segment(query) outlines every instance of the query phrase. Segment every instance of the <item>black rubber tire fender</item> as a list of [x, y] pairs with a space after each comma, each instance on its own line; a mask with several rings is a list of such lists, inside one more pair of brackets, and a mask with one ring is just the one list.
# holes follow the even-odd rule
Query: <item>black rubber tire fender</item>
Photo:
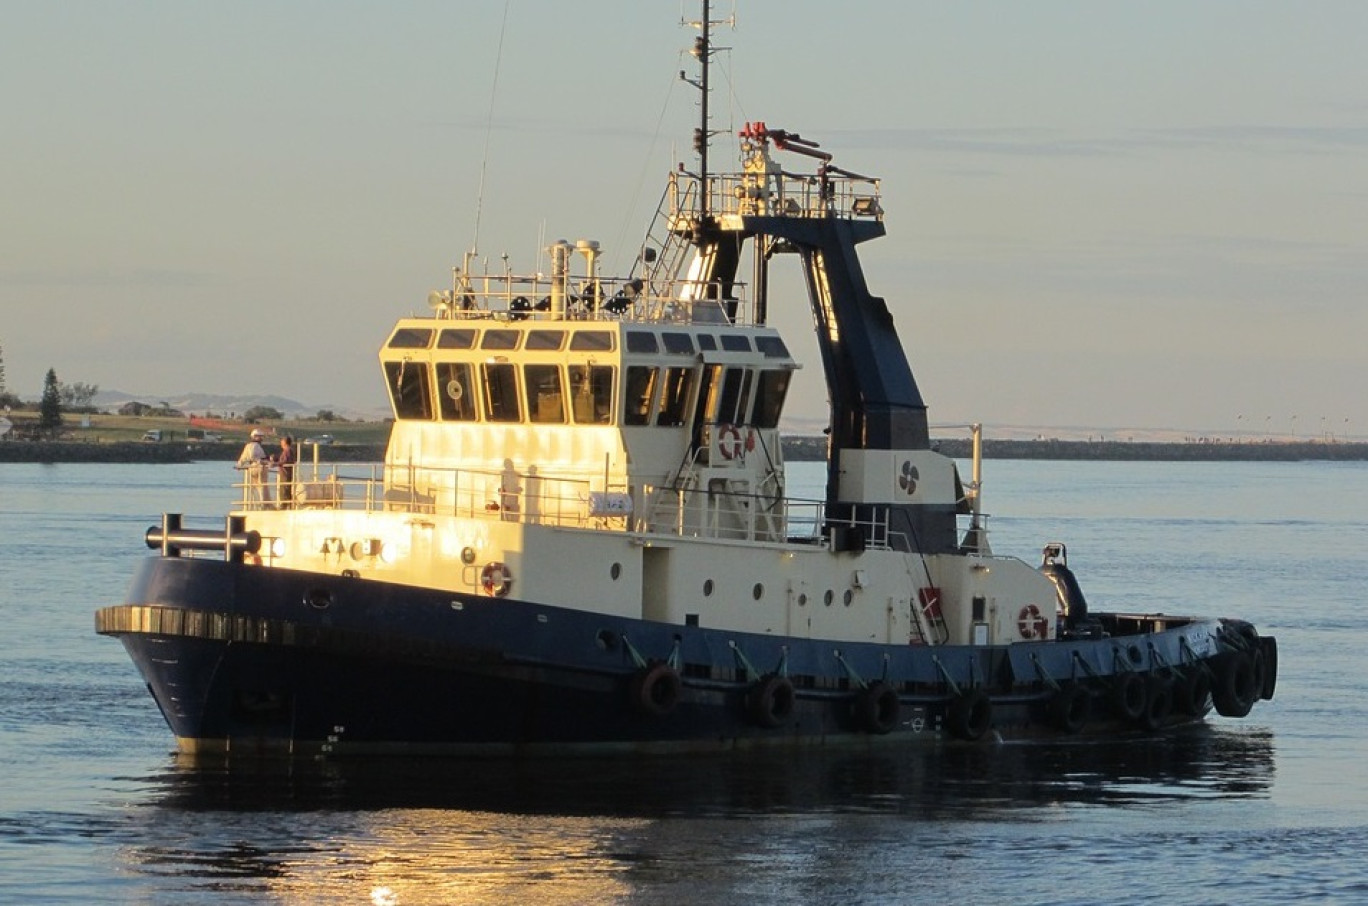
[[792, 682], [786, 677], [775, 674], [768, 674], [756, 682], [746, 694], [746, 711], [749, 718], [757, 725], [771, 729], [779, 727], [789, 719], [793, 712], [795, 701], [795, 694]]
[[855, 706], [856, 721], [860, 727], [868, 732], [881, 735], [891, 732], [898, 723], [900, 704], [897, 691], [885, 681], [875, 681], [862, 690], [856, 697]]
[[991, 700], [981, 689], [971, 689], [958, 696], [951, 701], [946, 717], [946, 729], [957, 738], [969, 741], [975, 741], [983, 737], [991, 727], [993, 707]]
[[1138, 721], [1145, 711], [1147, 703], [1146, 685], [1143, 677], [1139, 674], [1131, 672], [1117, 674], [1113, 679], [1113, 687], [1111, 693], [1111, 704], [1118, 714], [1127, 721]]
[[1216, 676], [1212, 692], [1213, 703], [1218, 713], [1225, 717], [1242, 718], [1248, 714], [1261, 690], [1257, 683], [1256, 665], [1251, 654], [1243, 650], [1225, 654], [1217, 661]]
[[667, 663], [657, 662], [642, 668], [633, 675], [629, 685], [629, 699], [633, 706], [643, 713], [652, 716], [663, 716], [671, 712], [678, 703], [682, 687], [682, 681], [677, 671]]
[[1048, 707], [1049, 718], [1052, 725], [1065, 734], [1072, 735], [1079, 733], [1084, 729], [1090, 715], [1091, 703], [1091, 694], [1087, 687], [1080, 683], [1070, 683], [1061, 687], [1059, 691], [1050, 701]]

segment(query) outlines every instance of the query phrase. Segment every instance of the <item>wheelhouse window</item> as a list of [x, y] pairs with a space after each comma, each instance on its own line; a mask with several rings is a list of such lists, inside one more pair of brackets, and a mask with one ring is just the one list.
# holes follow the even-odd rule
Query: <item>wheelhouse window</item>
[[399, 328], [393, 334], [387, 344], [389, 348], [407, 348], [412, 349], [427, 348], [432, 341], [433, 330], [425, 328]]
[[713, 364], [704, 366], [700, 372], [699, 385], [695, 410], [695, 426], [703, 425], [713, 420], [711, 415], [716, 411], [722, 376], [725, 370], [724, 366]]
[[484, 417], [487, 421], [504, 423], [521, 421], [521, 410], [518, 390], [517, 367], [510, 363], [485, 363], [482, 367], [484, 398]]
[[761, 335], [756, 337], [756, 348], [768, 358], [789, 358], [789, 353], [782, 339], [776, 335]]
[[607, 424], [611, 422], [612, 400], [615, 372], [614, 366], [598, 365], [581, 365], [571, 364], [567, 369], [571, 397], [573, 420], [579, 424]]
[[736, 423], [744, 422], [748, 409], [748, 404], [752, 374], [750, 370], [745, 368], [728, 368], [722, 384], [717, 407], [713, 414], [714, 421], [719, 424]]
[[427, 420], [433, 417], [432, 400], [428, 366], [424, 363], [405, 360], [384, 363], [387, 387], [397, 419]]
[[615, 334], [609, 331], [599, 330], [578, 330], [573, 333], [569, 349], [577, 351], [612, 351], [615, 347]]
[[527, 392], [530, 421], [534, 423], [561, 424], [566, 422], [563, 387], [559, 366], [552, 364], [529, 364], [524, 366], [524, 381]]
[[472, 364], [464, 362], [443, 362], [436, 365], [438, 397], [441, 419], [449, 421], [474, 421], [477, 417], [474, 376]]
[[759, 373], [756, 388], [756, 395], [752, 421], [756, 428], [775, 428], [778, 424], [792, 373], [788, 370], [767, 370]]
[[648, 425], [656, 394], [658, 368], [644, 366], [630, 366], [627, 371], [624, 395], [625, 408], [623, 421], [624, 425]]
[[503, 329], [491, 329], [485, 331], [481, 341], [481, 348], [488, 350], [509, 350], [516, 349], [520, 338], [521, 332], [517, 330]]
[[525, 350], [538, 350], [555, 351], [561, 349], [565, 341], [565, 334], [564, 330], [539, 329], [528, 330], [524, 345]]
[[657, 353], [659, 349], [659, 342], [655, 333], [643, 331], [628, 331], [626, 335], [627, 344], [627, 351], [635, 353]]
[[692, 336], [686, 333], [672, 332], [665, 332], [662, 337], [666, 352], [678, 354], [693, 354], [695, 350]]
[[688, 406], [691, 400], [694, 372], [693, 368], [675, 367], [666, 370], [663, 388], [663, 394], [659, 413], [656, 424], [662, 426], [679, 426], [685, 424], [688, 417]]
[[469, 349], [474, 347], [476, 331], [470, 328], [451, 328], [441, 330], [437, 344], [438, 348], [447, 349]]

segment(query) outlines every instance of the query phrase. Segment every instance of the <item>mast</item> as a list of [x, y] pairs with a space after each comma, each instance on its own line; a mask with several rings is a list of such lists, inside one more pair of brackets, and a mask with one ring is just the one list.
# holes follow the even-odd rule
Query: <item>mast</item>
[[685, 71], [680, 70], [680, 78], [700, 91], [700, 121], [693, 134], [693, 147], [698, 159], [698, 175], [700, 192], [696, 209], [700, 223], [707, 223], [711, 218], [709, 190], [710, 173], [709, 168], [709, 151], [712, 132], [710, 125], [710, 63], [713, 50], [711, 43], [712, 24], [735, 24], [735, 16], [715, 21], [711, 19], [711, 0], [701, 0], [702, 14], [700, 21], [690, 23], [680, 22], [699, 29], [700, 35], [695, 38], [691, 54], [698, 62], [699, 74], [697, 79], [690, 78]]
[[710, 42], [710, 0], [703, 0], [702, 7], [701, 35], [696, 39], [694, 52], [700, 63], [700, 125], [695, 132], [694, 144], [699, 157], [700, 183], [699, 216], [705, 223], [709, 216], [708, 155], [710, 140], [709, 100], [710, 96], [709, 80], [711, 47]]

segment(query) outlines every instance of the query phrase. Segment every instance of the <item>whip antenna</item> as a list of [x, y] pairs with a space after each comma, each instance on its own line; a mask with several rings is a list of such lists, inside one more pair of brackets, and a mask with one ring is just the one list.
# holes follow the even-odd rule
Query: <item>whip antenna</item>
[[482, 154], [475, 212], [474, 234], [472, 240], [471, 252], [472, 258], [478, 251], [478, 237], [479, 233], [486, 173], [492, 130], [492, 123], [504, 42], [511, 0], [505, 0], [504, 9], [496, 52], [496, 57], [486, 122], [485, 139]]

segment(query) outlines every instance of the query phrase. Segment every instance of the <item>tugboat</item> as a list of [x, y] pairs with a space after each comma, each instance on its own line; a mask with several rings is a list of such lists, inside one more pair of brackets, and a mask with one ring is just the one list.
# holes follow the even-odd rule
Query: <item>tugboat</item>
[[[601, 274], [599, 243], [558, 241], [548, 248], [549, 273], [480, 272], [468, 255], [448, 290], [431, 293], [429, 316], [400, 318], [378, 356], [395, 419], [384, 462], [362, 475], [315, 460], [299, 467], [289, 508], [269, 505], [247, 485], [221, 527], [198, 527], [170, 513], [144, 539], [158, 554], [142, 561], [123, 603], [96, 612], [96, 631], [121, 639], [185, 754], [527, 754], [725, 750], [757, 747], [973, 743], [1001, 739], [1157, 733], [1217, 713], [1238, 718], [1275, 693], [1277, 643], [1243, 620], [1092, 610], [1059, 542], [1046, 545], [1040, 566], [992, 553], [981, 498], [981, 444], [975, 427], [970, 480], [932, 446], [926, 408], [885, 302], [869, 290], [856, 250], [885, 232], [879, 180], [837, 166], [815, 142], [759, 122], [740, 131], [740, 172], [709, 171], [708, 66], [713, 50], [706, 2], [694, 53], [701, 68], [702, 124], [695, 132], [698, 168], [673, 172], [650, 234], [626, 277]], [[780, 422], [797, 362], [770, 320], [770, 265], [794, 259], [805, 278], [830, 404], [824, 497], [800, 500], [788, 494]]]

